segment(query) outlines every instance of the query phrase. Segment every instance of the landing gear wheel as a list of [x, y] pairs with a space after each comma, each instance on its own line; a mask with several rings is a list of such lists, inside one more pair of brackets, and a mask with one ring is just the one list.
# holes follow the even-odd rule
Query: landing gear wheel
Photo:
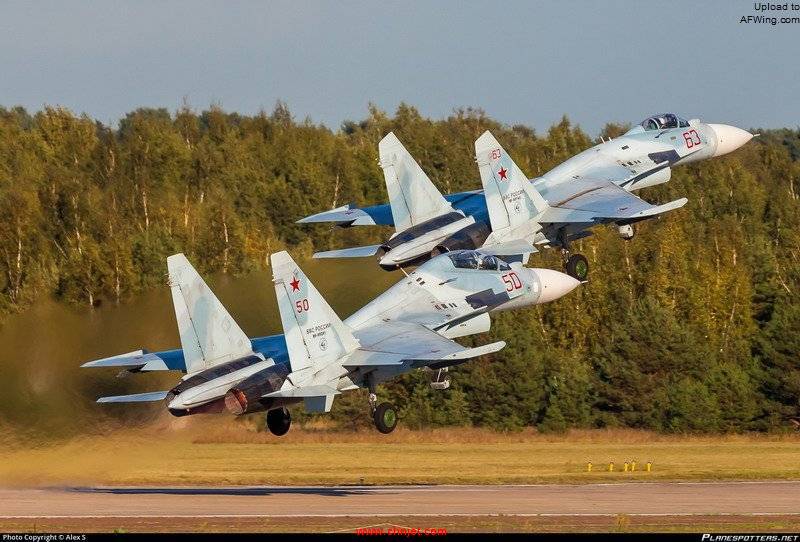
[[269, 430], [274, 436], [283, 436], [289, 431], [291, 423], [291, 416], [289, 412], [286, 408], [278, 408], [280, 409], [269, 410], [266, 416], [266, 423]]
[[385, 402], [377, 406], [373, 414], [373, 420], [378, 431], [384, 434], [389, 434], [394, 430], [397, 424], [397, 416], [395, 408], [391, 403]]
[[572, 254], [567, 261], [565, 267], [567, 274], [581, 281], [584, 281], [588, 278], [589, 266], [587, 259], [581, 254]]

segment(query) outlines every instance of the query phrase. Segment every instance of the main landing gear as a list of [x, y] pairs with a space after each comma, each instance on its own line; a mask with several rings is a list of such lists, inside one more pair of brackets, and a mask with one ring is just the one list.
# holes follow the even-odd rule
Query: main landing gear
[[271, 433], [276, 436], [282, 436], [286, 434], [290, 428], [291, 424], [291, 416], [289, 411], [284, 407], [268, 411], [266, 417], [266, 425]]
[[569, 238], [566, 230], [562, 228], [559, 233], [558, 240], [561, 247], [562, 256], [565, 272], [574, 278], [582, 282], [587, 280], [588, 276], [589, 268], [588, 260], [581, 254], [571, 254], [570, 249]]
[[588, 279], [589, 265], [587, 259], [581, 254], [575, 254], [569, 255], [568, 251], [564, 257], [564, 266], [566, 273], [580, 281], [584, 281]]
[[367, 375], [367, 383], [369, 391], [369, 403], [373, 421], [378, 431], [384, 434], [389, 434], [396, 428], [398, 419], [396, 409], [390, 402], [384, 402], [377, 405], [377, 396], [375, 392], [375, 385], [371, 375]]

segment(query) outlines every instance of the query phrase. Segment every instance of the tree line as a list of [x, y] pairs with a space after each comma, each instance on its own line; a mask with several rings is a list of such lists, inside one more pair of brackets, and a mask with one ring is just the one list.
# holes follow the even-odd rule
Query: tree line
[[[613, 228], [599, 228], [575, 247], [590, 259], [592, 282], [557, 303], [494, 316], [491, 336], [509, 342], [501, 354], [455, 368], [452, 388], [445, 393], [432, 391], [423, 372], [408, 376], [384, 390], [402, 407], [404, 422], [413, 426], [446, 424], [491, 426], [500, 429], [626, 426], [666, 431], [776, 430], [800, 415], [800, 234], [800, 129], [769, 130], [730, 156], [674, 169], [672, 181], [640, 194], [653, 203], [687, 196], [689, 205], [661, 219], [640, 224], [634, 241], [623, 242]], [[404, 103], [391, 116], [371, 105], [365, 120], [344, 122], [337, 131], [308, 120], [297, 121], [280, 102], [273, 111], [246, 116], [213, 107], [199, 113], [186, 106], [173, 113], [163, 109], [139, 109], [126, 115], [115, 127], [51, 106], [32, 114], [21, 108], [0, 108], [0, 312], [9, 313], [50, 292], [65, 301], [89, 306], [122, 300], [163, 281], [165, 256], [184, 251], [201, 273], [241, 273], [268, 266], [270, 253], [286, 248], [299, 258], [316, 250], [378, 241], [380, 232], [354, 227], [347, 236], [294, 223], [302, 216], [347, 203], [369, 204], [387, 201], [377, 160], [377, 141], [393, 129], [444, 194], [479, 187], [472, 142], [489, 128], [529, 176], [540, 175], [596, 141], [565, 117], [542, 134], [524, 125], [505, 126], [477, 109], [456, 110], [447, 119], [431, 120]], [[333, 418], [343, 424], [366, 423], [363, 396], [346, 394], [337, 398]], [[555, 250], [533, 256], [532, 265], [557, 268], [561, 263]], [[599, 136], [617, 137], [627, 126], [609, 122]]]

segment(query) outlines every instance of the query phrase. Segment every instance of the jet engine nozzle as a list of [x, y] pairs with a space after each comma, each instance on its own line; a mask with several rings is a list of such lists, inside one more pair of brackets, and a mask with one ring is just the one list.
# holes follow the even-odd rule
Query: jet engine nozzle
[[569, 293], [582, 283], [571, 276], [561, 272], [550, 269], [532, 269], [537, 276], [541, 286], [541, 292], [537, 301], [538, 304], [549, 302], [557, 299]]
[[753, 138], [753, 134], [734, 126], [722, 124], [709, 124], [707, 125], [712, 131], [716, 139], [716, 144], [713, 156], [715, 157], [724, 155], [734, 151], [742, 146]]

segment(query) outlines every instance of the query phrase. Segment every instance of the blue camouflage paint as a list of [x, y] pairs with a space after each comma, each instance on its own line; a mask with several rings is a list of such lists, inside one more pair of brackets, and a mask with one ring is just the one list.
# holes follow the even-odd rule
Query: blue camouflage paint
[[[462, 211], [467, 216], [474, 216], [476, 220], [489, 224], [488, 213], [485, 198], [482, 191], [471, 191], [445, 195], [444, 198], [451, 203], [454, 209]], [[389, 204], [382, 204], [368, 207], [359, 208], [372, 218], [376, 225], [382, 225], [393, 226], [394, 224], [391, 209]], [[351, 208], [357, 208], [354, 204]]]
[[[266, 359], [272, 358], [276, 364], [288, 363], [288, 353], [285, 339], [283, 335], [272, 335], [274, 336], [259, 337], [251, 339], [252, 349], [254, 352], [263, 354]], [[175, 349], [166, 351], [156, 352], [154, 354], [164, 361], [168, 369], [186, 372], [186, 366], [182, 349]]]

